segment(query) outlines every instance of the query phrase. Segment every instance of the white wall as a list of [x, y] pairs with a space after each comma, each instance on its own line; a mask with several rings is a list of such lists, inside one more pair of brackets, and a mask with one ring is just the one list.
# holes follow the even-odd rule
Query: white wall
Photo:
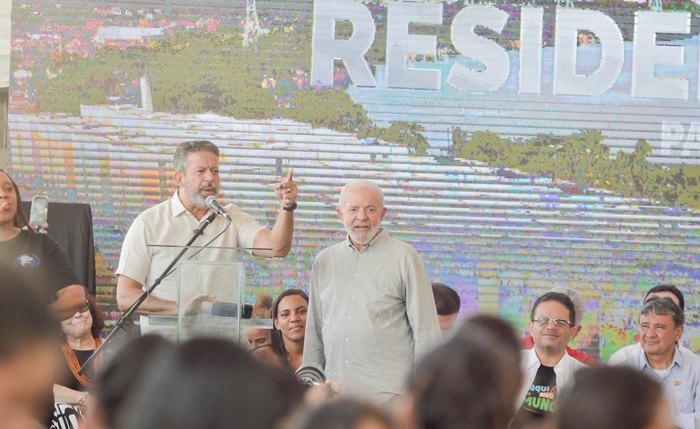
[[7, 141], [7, 102], [8, 104], [7, 89], [9, 85], [10, 51], [10, 42], [11, 14], [12, 0], [0, 0], [0, 167], [4, 166], [6, 161]]
[[12, 0], [0, 0], [0, 88], [4, 88], [9, 86], [10, 45], [10, 23]]

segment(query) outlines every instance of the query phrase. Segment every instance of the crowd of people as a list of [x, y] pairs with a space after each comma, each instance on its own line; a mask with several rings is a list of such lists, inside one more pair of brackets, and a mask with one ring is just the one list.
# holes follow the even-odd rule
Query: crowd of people
[[[179, 303], [176, 282], [168, 278], [146, 297], [142, 292], [169, 270], [170, 254], [149, 251], [151, 245], [182, 245], [195, 230], [195, 245], [240, 246], [263, 258], [285, 256], [291, 249], [298, 190], [291, 171], [273, 189], [280, 203], [278, 218], [269, 230], [234, 205], [211, 203], [220, 192], [218, 147], [206, 140], [179, 144], [174, 157], [176, 191], [172, 198], [138, 215], [126, 236], [117, 273], [117, 302], [124, 311], [144, 296], [140, 308], [142, 335], [110, 354], [95, 353], [102, 340], [103, 317], [92, 296], [77, 282], [64, 253], [48, 235], [36, 232], [22, 213], [19, 189], [6, 172], [0, 171], [0, 392], [0, 427], [15, 428], [271, 428], [388, 429], [509, 428], [690, 429], [700, 422], [700, 358], [680, 344], [685, 318], [683, 293], [674, 285], [659, 285], [649, 290], [638, 317], [639, 343], [620, 350], [607, 366], [568, 345], [580, 333], [585, 303], [575, 289], [556, 287], [533, 298], [526, 337], [521, 340], [508, 322], [486, 314], [459, 318], [460, 296], [446, 284], [431, 283], [420, 255], [408, 244], [394, 238], [380, 225], [387, 211], [381, 187], [371, 181], [352, 180], [340, 190], [337, 213], [347, 233], [346, 239], [321, 251], [313, 264], [308, 292], [291, 288], [275, 297], [259, 297], [250, 317], [272, 321], [272, 327], [258, 326], [246, 330], [248, 347], [224, 338], [202, 336], [177, 343], [172, 340], [173, 327], [149, 324], [149, 316], [176, 316], [180, 308], [193, 308], [192, 303]], [[213, 311], [219, 299], [206, 291], [195, 297], [197, 311]]]

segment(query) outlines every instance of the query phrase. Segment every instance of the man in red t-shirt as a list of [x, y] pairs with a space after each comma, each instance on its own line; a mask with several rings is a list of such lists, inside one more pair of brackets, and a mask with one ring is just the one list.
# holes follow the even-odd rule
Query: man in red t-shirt
[[[576, 290], [566, 287], [557, 286], [549, 291], [562, 293], [568, 296], [574, 304], [576, 318], [575, 323], [575, 327], [578, 327], [578, 331], [574, 337], [580, 333], [581, 327], [581, 323], [585, 309], [585, 304], [580, 294]], [[567, 346], [566, 349], [567, 354], [573, 358], [587, 365], [594, 365], [598, 363], [594, 358], [579, 350]], [[522, 342], [522, 350], [528, 350], [534, 348], [534, 342], [532, 337], [529, 333], [526, 338]]]

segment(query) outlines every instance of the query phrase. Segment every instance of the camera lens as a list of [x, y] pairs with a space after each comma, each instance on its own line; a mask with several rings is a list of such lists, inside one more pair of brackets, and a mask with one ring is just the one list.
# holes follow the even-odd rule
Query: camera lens
[[323, 385], [326, 379], [322, 369], [317, 365], [311, 364], [300, 367], [295, 373], [295, 376], [298, 383], [307, 388], [316, 385]]

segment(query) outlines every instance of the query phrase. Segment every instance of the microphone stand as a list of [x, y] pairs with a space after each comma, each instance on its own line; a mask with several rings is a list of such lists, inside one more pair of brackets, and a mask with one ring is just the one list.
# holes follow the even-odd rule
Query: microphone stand
[[174, 270], [171, 271], [175, 265], [184, 255], [187, 251], [190, 245], [202, 234], [205, 229], [215, 218], [219, 214], [214, 210], [205, 220], [201, 227], [195, 230], [193, 235], [180, 252], [164, 270], [161, 274], [154, 282], [127, 310], [123, 312], [113, 328], [105, 339], [101, 344], [79, 369], [78, 373], [82, 375], [89, 365], [104, 349], [109, 343], [119, 329], [123, 329], [123, 326], [127, 320], [140, 306], [153, 291], [167, 276], [171, 274]]

